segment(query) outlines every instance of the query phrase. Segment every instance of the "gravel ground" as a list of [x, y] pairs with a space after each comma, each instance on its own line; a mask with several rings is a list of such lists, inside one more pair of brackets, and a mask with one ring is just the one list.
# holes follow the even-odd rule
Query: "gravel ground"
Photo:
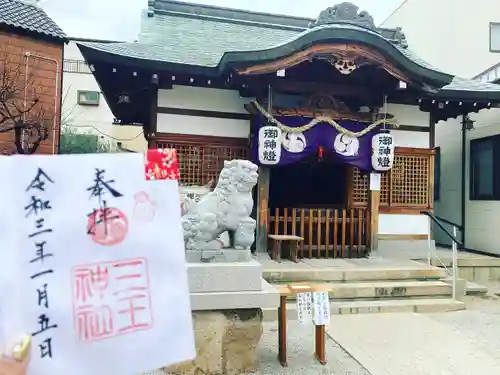
[[333, 374], [344, 375], [370, 375], [363, 367], [332, 340], [328, 338], [326, 342], [327, 356], [328, 363], [324, 366], [318, 363], [313, 357], [314, 347], [314, 334], [312, 325], [303, 325], [293, 321], [289, 321], [287, 325], [288, 351], [288, 367], [284, 368], [280, 365], [277, 358], [278, 352], [278, 342], [277, 323], [264, 323], [264, 333], [258, 350], [258, 354], [260, 358], [260, 371], [252, 375], [278, 375], [282, 374], [291, 375], [299, 374], [304, 375], [329, 375]]
[[[264, 333], [258, 349], [258, 353], [260, 361], [260, 371], [247, 375], [330, 375], [334, 374], [343, 375], [371, 375], [364, 367], [348, 354], [336, 343], [327, 336], [326, 342], [327, 356], [328, 363], [324, 366], [320, 365], [313, 357], [314, 345], [314, 334], [312, 325], [303, 325], [290, 320], [287, 325], [288, 345], [288, 367], [282, 368], [277, 359], [278, 351], [278, 341], [277, 322], [264, 323]], [[498, 332], [500, 332], [500, 297], [491, 293], [484, 296], [470, 296], [464, 297], [467, 309], [463, 311], [432, 314], [428, 314], [431, 318], [450, 327], [464, 336], [465, 339], [471, 340], [495, 358], [500, 358], [500, 340], [498, 340]], [[491, 291], [500, 293], [500, 282], [488, 286]], [[152, 373], [156, 375], [165, 375], [160, 371]]]
[[[261, 362], [261, 370], [253, 375], [274, 375], [287, 374], [318, 375], [322, 374], [357, 375], [370, 375], [361, 365], [333, 341], [328, 338], [326, 342], [328, 364], [322, 367], [313, 357], [314, 336], [312, 327], [289, 321], [288, 326], [288, 368], [282, 368], [277, 359], [278, 350], [277, 343], [278, 342], [276, 324], [270, 323], [264, 323], [264, 334], [258, 351]], [[462, 334], [465, 338], [473, 341], [491, 355], [500, 359], [500, 340], [498, 340], [498, 332], [500, 332], [500, 297], [489, 294], [485, 296], [470, 296], [464, 297], [467, 309], [463, 311], [431, 314], [429, 316], [439, 322], [448, 326]], [[500, 283], [493, 285], [488, 285], [492, 291], [500, 292]]]
[[500, 341], [498, 338], [500, 330], [500, 298], [491, 294], [481, 297], [477, 296], [465, 298], [467, 309], [462, 311], [434, 314], [428, 315], [437, 321], [447, 325], [481, 347], [485, 351], [494, 357], [500, 359]]

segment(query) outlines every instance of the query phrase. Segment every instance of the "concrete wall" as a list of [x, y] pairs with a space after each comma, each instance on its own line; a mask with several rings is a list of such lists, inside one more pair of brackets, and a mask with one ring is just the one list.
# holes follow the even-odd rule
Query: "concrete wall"
[[[41, 144], [37, 152], [45, 154], [57, 153], [59, 134], [60, 107], [62, 66], [62, 56], [63, 48], [62, 44], [49, 43], [41, 40], [7, 33], [0, 31], [0, 66], [7, 64], [7, 73], [17, 76], [19, 88], [14, 99], [10, 103], [22, 108], [24, 104], [24, 92], [26, 87], [26, 102], [28, 107], [36, 97], [40, 102], [29, 112], [28, 119], [31, 114], [37, 117], [42, 110], [43, 116], [47, 122], [49, 128], [49, 139]], [[15, 149], [13, 132], [0, 134], [0, 153], [12, 153]], [[25, 83], [26, 68], [28, 79]], [[30, 57], [26, 57], [26, 53], [30, 53]]]
[[500, 61], [500, 53], [489, 53], [489, 22], [500, 22], [500, 2], [495, 0], [470, 1], [460, 0], [407, 0], [380, 25], [386, 27], [401, 27], [407, 38], [410, 49], [415, 52], [422, 58], [437, 68], [453, 74], [468, 78], [473, 77]]

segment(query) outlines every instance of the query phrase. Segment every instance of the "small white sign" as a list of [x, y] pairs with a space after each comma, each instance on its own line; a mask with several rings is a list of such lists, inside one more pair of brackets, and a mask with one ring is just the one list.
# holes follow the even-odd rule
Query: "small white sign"
[[275, 165], [279, 163], [281, 156], [281, 140], [282, 134], [281, 129], [275, 126], [264, 126], [259, 129], [259, 142], [258, 146], [259, 160], [260, 163], [266, 165]]
[[330, 312], [329, 297], [328, 292], [314, 292], [312, 297], [313, 299], [313, 321], [315, 325], [325, 325], [329, 324], [330, 320]]
[[311, 321], [312, 317], [312, 293], [297, 293], [296, 298], [298, 317], [298, 321], [301, 325]]
[[379, 173], [370, 173], [369, 182], [369, 187], [371, 191], [380, 191], [381, 187], [381, 174]]
[[381, 133], [373, 136], [372, 141], [372, 166], [374, 170], [379, 171], [387, 171], [391, 169], [393, 164], [394, 158], [394, 150], [395, 146], [394, 137], [389, 133]]

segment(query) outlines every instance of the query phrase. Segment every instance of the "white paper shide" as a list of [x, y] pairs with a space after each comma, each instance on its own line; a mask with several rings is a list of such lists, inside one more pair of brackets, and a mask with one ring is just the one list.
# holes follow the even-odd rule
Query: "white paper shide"
[[10, 222], [16, 223], [16, 236], [7, 237], [8, 243], [1, 244], [9, 249], [4, 264], [16, 288], [2, 286], [2, 325], [7, 337], [24, 332], [32, 334], [32, 355], [28, 375], [49, 375], [67, 373], [75, 375], [105, 375], [110, 374], [133, 375], [194, 358], [195, 351], [180, 212], [178, 184], [176, 180], [145, 181], [143, 154], [93, 154], [95, 155], [12, 156], [12, 171], [7, 179], [12, 181], [11, 195], [2, 208], [10, 214]]
[[381, 133], [373, 136], [372, 141], [372, 166], [375, 171], [387, 171], [391, 169], [394, 161], [394, 152], [395, 144], [393, 135], [389, 133]]
[[281, 158], [281, 145], [282, 131], [276, 126], [264, 126], [259, 129], [258, 140], [258, 145], [259, 163], [266, 165], [274, 165], [278, 164]]

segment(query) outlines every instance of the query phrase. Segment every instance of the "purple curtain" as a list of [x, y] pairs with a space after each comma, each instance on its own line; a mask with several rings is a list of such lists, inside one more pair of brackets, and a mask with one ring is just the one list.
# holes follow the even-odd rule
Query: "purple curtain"
[[[329, 160], [336, 162], [349, 164], [366, 171], [371, 170], [371, 156], [372, 152], [371, 145], [373, 135], [377, 133], [376, 129], [360, 137], [356, 138], [345, 136], [339, 133], [334, 127], [327, 123], [320, 123], [303, 133], [283, 133], [282, 138], [282, 146], [280, 162], [275, 166], [282, 166], [295, 163], [317, 153], [321, 145]], [[262, 116], [256, 116], [252, 124], [251, 147], [251, 156], [254, 162], [260, 165], [258, 158], [258, 129], [262, 126], [268, 125], [266, 119]], [[308, 124], [312, 118], [297, 116], [281, 116], [275, 118], [282, 123], [290, 127], [298, 127]], [[336, 120], [336, 122], [344, 128], [354, 132], [360, 131], [370, 124], [357, 121], [347, 120]]]

